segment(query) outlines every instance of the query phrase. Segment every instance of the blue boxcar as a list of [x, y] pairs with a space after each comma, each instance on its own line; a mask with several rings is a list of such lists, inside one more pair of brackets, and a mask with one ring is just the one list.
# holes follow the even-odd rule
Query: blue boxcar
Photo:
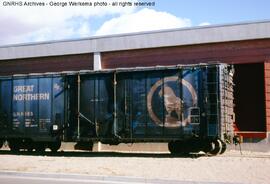
[[106, 144], [112, 144], [136, 142], [168, 142], [169, 150], [173, 153], [199, 151], [203, 151], [214, 154], [223, 153], [226, 148], [226, 141], [230, 142], [233, 135], [233, 84], [232, 80], [233, 70], [230, 65], [222, 64], [202, 64], [200, 65], [190, 65], [166, 67], [138, 68], [97, 71], [85, 71], [55, 74], [31, 75], [2, 77], [0, 81], [0, 124], [1, 128], [0, 139], [8, 141], [11, 149], [16, 150], [21, 148], [43, 150], [47, 147], [54, 151], [59, 148], [61, 141], [78, 141], [78, 147], [87, 145], [91, 148], [93, 142], [100, 141]]
[[[0, 84], [0, 97], [1, 123], [2, 131], [1, 136], [7, 138], [9, 141], [9, 145], [12, 149], [17, 150], [24, 145], [30, 145], [27, 149], [31, 150], [35, 148], [40, 150], [45, 148], [40, 144], [45, 143], [53, 150], [60, 146], [60, 137], [54, 136], [54, 130], [57, 130], [62, 127], [65, 121], [65, 92], [64, 88], [65, 82], [65, 78], [55, 75], [21, 75], [2, 78]], [[30, 140], [36, 142], [36, 146], [29, 143]]]

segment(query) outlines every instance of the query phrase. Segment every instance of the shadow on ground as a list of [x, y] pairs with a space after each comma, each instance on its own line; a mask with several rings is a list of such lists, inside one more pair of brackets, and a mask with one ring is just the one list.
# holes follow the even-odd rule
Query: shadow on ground
[[131, 157], [160, 158], [198, 158], [206, 155], [204, 154], [179, 154], [159, 153], [133, 153], [113, 152], [107, 152], [109, 151], [103, 152], [91, 152], [83, 151], [85, 152], [77, 151], [62, 151], [54, 153], [50, 152], [41, 153], [33, 152], [22, 151], [18, 152], [12, 152], [8, 150], [0, 150], [0, 155], [14, 155], [33, 156], [43, 156], [62, 157]]

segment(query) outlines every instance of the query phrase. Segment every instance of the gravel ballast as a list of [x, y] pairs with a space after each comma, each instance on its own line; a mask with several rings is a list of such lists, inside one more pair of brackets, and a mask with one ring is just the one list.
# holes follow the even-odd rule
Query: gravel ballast
[[44, 156], [29, 154], [18, 155], [10, 154], [6, 151], [0, 154], [1, 165], [0, 166], [0, 171], [34, 172], [39, 173], [59, 173], [84, 174], [94, 176], [120, 176], [137, 177], [149, 179], [166, 179], [184, 181], [213, 182], [240, 183], [253, 183], [268, 184], [270, 181], [270, 153], [250, 152], [244, 151], [241, 155], [239, 151], [230, 150], [221, 156], [212, 156], [186, 157], [176, 156], [174, 157], [167, 153], [116, 153], [112, 152], [92, 153], [71, 152], [52, 155], [48, 154]]

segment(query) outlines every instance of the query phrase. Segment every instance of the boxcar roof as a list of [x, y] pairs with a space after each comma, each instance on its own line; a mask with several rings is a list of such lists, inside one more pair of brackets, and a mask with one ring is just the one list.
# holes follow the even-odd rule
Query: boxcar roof
[[21, 74], [17, 74], [6, 76], [0, 76], [0, 79], [6, 79], [14, 77], [16, 78], [33, 77], [37, 77], [56, 76], [75, 75], [81, 74], [79, 75], [92, 74], [98, 74], [115, 73], [113, 72], [120, 73], [129, 72], [150, 71], [167, 70], [171, 70], [185, 68], [193, 68], [208, 67], [220, 65], [228, 65], [228, 64], [217, 62], [219, 61], [216, 61], [211, 63], [190, 64], [178, 65], [164, 66], [144, 67], [123, 68], [110, 69], [94, 70], [89, 70], [71, 71], [55, 72], [37, 73]]

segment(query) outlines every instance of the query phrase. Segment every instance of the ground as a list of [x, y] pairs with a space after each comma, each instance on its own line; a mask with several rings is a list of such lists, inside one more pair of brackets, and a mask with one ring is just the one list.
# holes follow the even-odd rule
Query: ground
[[0, 161], [1, 159], [0, 171], [14, 171], [23, 172], [46, 173], [61, 173], [84, 174], [94, 176], [121, 176], [136, 177], [150, 179], [164, 179], [184, 181], [205, 182], [243, 183], [269, 184], [270, 178], [270, 152], [255, 152], [243, 151], [241, 155], [240, 151], [231, 150], [220, 156], [195, 156], [191, 157], [181, 156], [171, 156], [168, 152], [156, 153], [136, 153], [102, 152], [97, 153], [74, 152], [61, 152], [57, 154], [52, 154], [48, 153], [44, 155], [39, 155], [26, 153], [20, 154], [11, 154], [5, 149], [0, 152]]

